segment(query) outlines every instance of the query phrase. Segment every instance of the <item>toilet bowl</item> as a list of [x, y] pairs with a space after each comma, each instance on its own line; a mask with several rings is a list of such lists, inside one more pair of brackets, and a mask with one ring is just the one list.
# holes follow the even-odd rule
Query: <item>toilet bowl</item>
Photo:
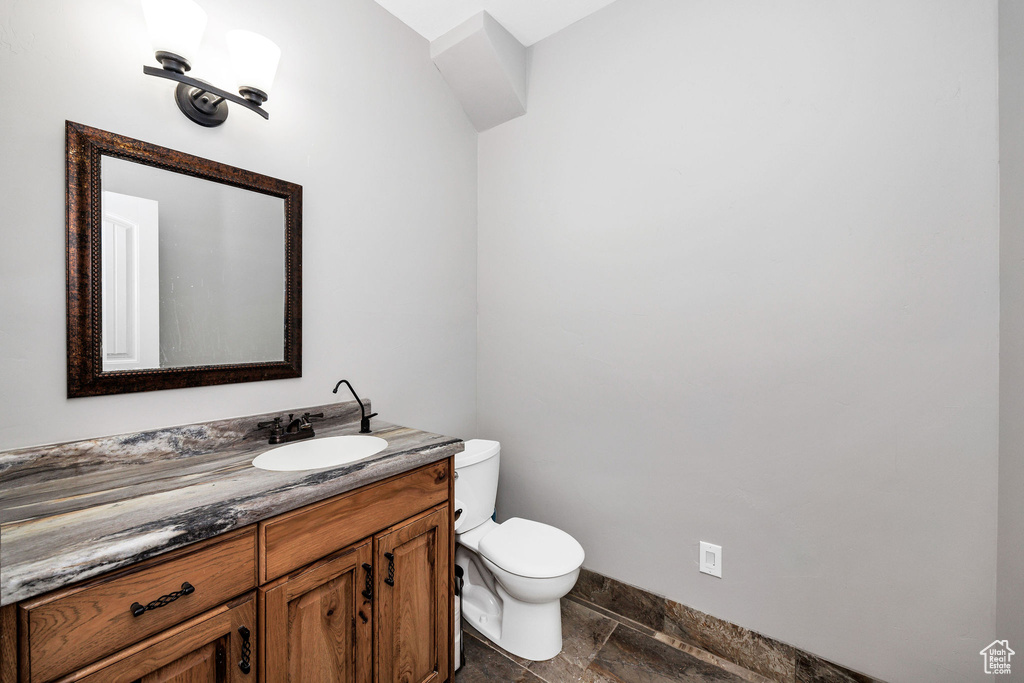
[[465, 443], [465, 452], [456, 455], [455, 505], [461, 512], [456, 523], [456, 563], [463, 569], [464, 581], [462, 596], [463, 618], [482, 634], [510, 653], [534, 661], [551, 659], [562, 649], [560, 600], [575, 585], [584, 557], [583, 547], [569, 534], [549, 525], [519, 518], [512, 518], [500, 524], [493, 520], [501, 446], [497, 441], [472, 440]]

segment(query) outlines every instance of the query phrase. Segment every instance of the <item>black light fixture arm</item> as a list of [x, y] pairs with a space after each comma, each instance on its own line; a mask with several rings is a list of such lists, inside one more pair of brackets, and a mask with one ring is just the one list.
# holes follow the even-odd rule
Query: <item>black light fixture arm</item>
[[208, 127], [219, 125], [227, 118], [226, 101], [237, 104], [257, 113], [265, 119], [269, 119], [269, 113], [260, 106], [260, 100], [266, 100], [266, 95], [255, 90], [251, 100], [223, 90], [203, 81], [186, 75], [171, 68], [160, 68], [144, 65], [144, 74], [178, 82], [176, 97], [179, 107], [186, 116], [195, 122]]
[[377, 413], [371, 413], [370, 415], [366, 415], [363, 403], [348, 380], [342, 378], [336, 385], [333, 391], [336, 394], [342, 384], [345, 384], [349, 389], [359, 404], [361, 412], [361, 423], [360, 433], [372, 433], [369, 426], [370, 422], [370, 418], [377, 416]]

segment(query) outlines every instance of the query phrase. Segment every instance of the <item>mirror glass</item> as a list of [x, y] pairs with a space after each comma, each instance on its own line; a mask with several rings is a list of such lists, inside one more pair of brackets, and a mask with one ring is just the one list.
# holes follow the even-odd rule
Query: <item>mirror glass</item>
[[285, 199], [110, 156], [101, 156], [101, 252], [102, 372], [143, 369], [254, 363], [284, 360], [286, 276]]

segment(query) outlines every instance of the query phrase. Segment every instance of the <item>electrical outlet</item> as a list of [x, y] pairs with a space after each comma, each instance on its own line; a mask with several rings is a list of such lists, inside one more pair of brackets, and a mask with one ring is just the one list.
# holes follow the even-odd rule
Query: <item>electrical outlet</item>
[[699, 562], [700, 572], [705, 573], [720, 578], [722, 577], [722, 547], [720, 546], [701, 541], [700, 544], [700, 560]]

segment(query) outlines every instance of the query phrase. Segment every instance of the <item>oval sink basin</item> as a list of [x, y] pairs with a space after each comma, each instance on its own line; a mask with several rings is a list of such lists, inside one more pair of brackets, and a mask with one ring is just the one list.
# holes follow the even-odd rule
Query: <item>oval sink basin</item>
[[387, 441], [379, 437], [362, 435], [344, 435], [332, 437], [315, 438], [283, 445], [262, 453], [252, 461], [252, 465], [260, 469], [274, 471], [299, 471], [335, 467], [367, 458], [385, 449], [389, 445]]

